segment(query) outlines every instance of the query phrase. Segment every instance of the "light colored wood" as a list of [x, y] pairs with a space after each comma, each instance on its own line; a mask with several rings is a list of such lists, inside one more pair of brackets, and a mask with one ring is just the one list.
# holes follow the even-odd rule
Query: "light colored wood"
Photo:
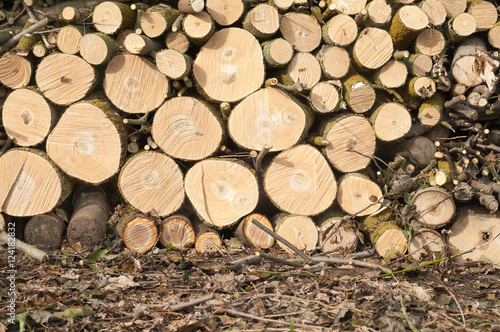
[[394, 89], [403, 86], [406, 81], [408, 74], [408, 70], [406, 66], [402, 61], [394, 60], [390, 60], [380, 68], [377, 72], [375, 76], [375, 82], [387, 88]]
[[253, 211], [257, 205], [259, 193], [258, 185], [256, 175], [247, 164], [233, 160], [218, 158], [213, 158], [200, 161], [193, 166], [186, 172], [185, 179], [185, 189], [187, 196], [195, 209], [204, 222], [215, 228], [222, 228], [234, 225], [239, 219]]
[[32, 68], [32, 64], [29, 60], [22, 56], [16, 54], [12, 52], [5, 52], [0, 59], [0, 83], [12, 89], [22, 88], [27, 86], [30, 81], [33, 69]]
[[465, 12], [467, 5], [467, 0], [439, 0], [444, 7], [446, 11], [447, 16], [450, 18], [455, 16], [461, 13]]
[[283, 151], [275, 157], [267, 169], [264, 175], [264, 188], [267, 195], [276, 206], [283, 211], [291, 214], [308, 215], [316, 215], [324, 211], [331, 206], [336, 197], [337, 187], [337, 183], [334, 175], [326, 160], [320, 152], [315, 148], [307, 144], [303, 144]]
[[420, 32], [415, 42], [415, 52], [431, 56], [438, 55], [445, 52], [446, 41], [444, 35], [439, 31], [435, 29], [431, 28], [427, 28]]
[[269, 3], [274, 6], [279, 10], [282, 11], [286, 11], [294, 4], [294, 0], [268, 0]]
[[446, 189], [438, 187], [430, 187], [418, 190], [413, 197], [412, 202], [416, 207], [417, 216], [415, 216], [415, 220], [422, 225], [429, 228], [439, 228], [449, 223], [455, 215], [456, 210], [454, 201], [450, 193]]
[[3, 109], [1, 113], [3, 126], [7, 135], [12, 139], [15, 144], [26, 147], [36, 145], [42, 143], [55, 124], [58, 117], [55, 108], [45, 100], [39, 92], [29, 88], [23, 88], [12, 91], [7, 97], [3, 105]]
[[189, 14], [185, 16], [182, 22], [182, 27], [183, 31], [193, 44], [202, 45], [214, 34], [215, 30], [215, 24], [211, 16], [206, 12], [201, 12], [194, 14]]
[[322, 31], [322, 36], [324, 41], [328, 44], [340, 46], [344, 47], [349, 45], [353, 43], [356, 38], [358, 34], [358, 26], [354, 19], [347, 15], [343, 14], [338, 14], [329, 20], [326, 25], [323, 26]]
[[393, 17], [389, 33], [392, 38], [395, 48], [400, 50], [405, 48], [417, 37], [418, 33], [424, 29], [429, 23], [427, 15], [418, 7], [414, 5], [407, 5], [400, 8]]
[[445, 96], [441, 93], [437, 92], [430, 98], [423, 101], [419, 108], [418, 114], [418, 118], [420, 122], [424, 125], [431, 127], [438, 125], [441, 121], [443, 117], [443, 112], [445, 100]]
[[93, 12], [91, 8], [84, 8], [86, 7], [77, 8], [70, 6], [65, 6], [61, 13], [61, 18], [65, 21], [69, 23], [78, 24], [87, 23], [91, 21], [92, 15]]
[[294, 56], [290, 62], [287, 67], [287, 75], [291, 80], [291, 82], [286, 82], [284, 78], [284, 82], [287, 85], [292, 85], [295, 83], [300, 83], [303, 89], [310, 89], [320, 81], [322, 72], [321, 67], [318, 61], [311, 53], [307, 52], [297, 52]]
[[332, 253], [347, 253], [355, 251], [357, 244], [357, 237], [351, 225], [347, 222], [343, 221], [342, 217], [338, 216], [327, 216], [318, 222], [319, 230], [319, 245], [324, 252]]
[[498, 16], [497, 10], [494, 4], [488, 1], [473, 1], [469, 7], [467, 11], [475, 20], [476, 26], [477, 31], [485, 31], [490, 29], [496, 24]]
[[328, 82], [318, 82], [310, 91], [308, 100], [312, 110], [322, 114], [327, 113], [335, 112], [339, 109], [340, 95], [337, 87], [332, 84]]
[[[314, 222], [310, 217], [297, 215], [278, 214], [273, 220], [276, 233], [294, 245], [298, 249], [306, 252], [314, 250], [318, 241], [318, 231]], [[295, 254], [290, 248], [279, 241], [277, 241], [278, 245], [289, 254]]]
[[446, 9], [443, 4], [440, 0], [423, 0], [419, 5], [420, 8], [427, 16], [430, 24], [434, 26], [440, 26], [445, 22], [447, 15]]
[[406, 107], [401, 104], [393, 102], [385, 103], [378, 107], [372, 115], [370, 119], [373, 127], [373, 130], [377, 138], [382, 141], [394, 141], [404, 136], [409, 131], [412, 124], [411, 116]]
[[192, 66], [192, 59], [187, 55], [173, 49], [166, 49], [156, 53], [155, 59], [158, 70], [164, 74], [169, 78], [174, 80], [178, 80], [182, 79], [190, 74]]
[[350, 67], [350, 58], [349, 54], [345, 48], [336, 46], [326, 45], [321, 48], [316, 57], [320, 64], [323, 73], [327, 78], [332, 79], [338, 79], [343, 77], [347, 74]]
[[157, 41], [154, 40], [146, 36], [135, 33], [131, 33], [126, 36], [123, 42], [123, 46], [125, 50], [132, 54], [141, 55], [147, 55], [152, 52], [156, 52], [162, 49], [163, 45]]
[[102, 33], [88, 33], [81, 38], [79, 44], [80, 54], [82, 58], [86, 60], [89, 64], [97, 66], [102, 65], [108, 63], [111, 59], [118, 51], [118, 44], [114, 39], [107, 35]]
[[361, 68], [364, 70], [370, 70], [379, 68], [392, 58], [393, 50], [393, 43], [391, 37], [387, 31], [376, 28], [366, 28], [360, 32], [354, 44], [352, 52], [354, 62]]
[[241, 99], [258, 89], [264, 81], [264, 62], [261, 47], [256, 38], [247, 31], [243, 29], [235, 28], [227, 28], [218, 31], [213, 36], [201, 49], [193, 64], [193, 74], [196, 81], [205, 95], [211, 99], [222, 102], [233, 102]]
[[[485, 73], [491, 73], [493, 70], [491, 63], [485, 60], [484, 55], [486, 52], [486, 44], [484, 40], [478, 37], [474, 36], [463, 41], [456, 49], [452, 60], [451, 69], [451, 73], [456, 81], [456, 82], [461, 83], [468, 87], [479, 85], [484, 81]], [[479, 60], [484, 66], [476, 66]]]
[[436, 91], [436, 86], [434, 81], [430, 77], [424, 76], [417, 76], [408, 81], [406, 87], [407, 91], [411, 98], [421, 98], [423, 99], [431, 97]]
[[243, 22], [243, 28], [247, 30], [251, 33], [257, 38], [261, 40], [267, 39], [273, 36], [278, 30], [280, 26], [280, 20], [278, 10], [272, 6], [268, 4], [260, 4], [248, 11]]
[[107, 180], [117, 173], [125, 155], [126, 147], [126, 130], [121, 120], [113, 111], [109, 103], [103, 101], [93, 100], [79, 102], [68, 107], [48, 137], [46, 145], [47, 152], [51, 158], [64, 172], [71, 176], [93, 184], [98, 184]]
[[280, 30], [283, 37], [292, 44], [297, 51], [302, 52], [310, 52], [320, 45], [321, 39], [321, 27], [314, 16], [301, 13], [290, 12], [284, 15], [281, 19]]
[[165, 37], [165, 43], [168, 49], [172, 49], [178, 51], [182, 53], [186, 53], [188, 50], [190, 46], [190, 42], [186, 35], [182, 32], [174, 32], [167, 34]]
[[228, 118], [228, 132], [233, 141], [238, 145], [246, 149], [260, 151], [266, 145], [271, 146], [271, 151], [280, 151], [288, 148], [296, 144], [304, 137], [312, 122], [311, 115], [306, 108], [298, 104], [288, 95], [279, 89], [270, 87], [258, 91], [252, 94], [235, 106]]
[[253, 218], [270, 230], [275, 231], [271, 223], [267, 217], [261, 214], [257, 213], [252, 213], [247, 216], [241, 221], [239, 222], [238, 227], [235, 233], [239, 239], [249, 246], [261, 249], [268, 249], [272, 247], [275, 243], [275, 239], [252, 223]]
[[336, 5], [336, 9], [339, 13], [349, 15], [355, 15], [365, 8], [367, 1], [365, 0], [331, 0], [331, 3]]
[[477, 26], [475, 20], [473, 16], [467, 13], [461, 13], [448, 20], [448, 25], [447, 30], [450, 42], [458, 42], [473, 34], [476, 30]]
[[445, 242], [442, 236], [437, 231], [430, 229], [424, 229], [424, 228], [417, 231], [414, 236], [410, 241], [408, 245], [408, 253], [413, 261], [433, 261], [447, 256], [447, 247]]
[[290, 62], [294, 54], [293, 46], [286, 40], [282, 38], [276, 38], [262, 43], [262, 46], [264, 58], [267, 64], [272, 67], [283, 67]]
[[75, 55], [59, 53], [52, 53], [42, 59], [36, 71], [35, 76], [36, 83], [42, 92], [44, 96], [52, 102], [59, 105], [68, 105], [81, 99], [87, 95], [92, 89], [96, 81], [96, 74], [95, 70], [91, 65], [81, 58]]
[[354, 72], [350, 72], [347, 76], [343, 82], [344, 90], [344, 99], [353, 112], [358, 113], [364, 113], [370, 110], [374, 104], [376, 99], [376, 94], [374, 89], [371, 84], [367, 79], [360, 75]]
[[12, 148], [0, 157], [0, 172], [2, 175], [0, 178], [0, 211], [4, 212], [9, 215], [21, 217], [26, 216], [32, 216], [46, 213], [52, 210], [68, 197], [72, 189], [68, 179], [55, 165], [44, 152], [38, 150], [19, 148]]
[[195, 230], [196, 235], [195, 248], [197, 252], [202, 253], [215, 253], [217, 252], [222, 253], [222, 242], [221, 237], [218, 231], [214, 229], [209, 227], [203, 223], [199, 220], [195, 219], [193, 222], [193, 226]]
[[409, 72], [414, 76], [424, 76], [428, 75], [431, 71], [433, 64], [432, 58], [430, 56], [423, 54], [412, 54], [407, 58], [406, 63]]
[[379, 255], [387, 260], [402, 256], [406, 251], [408, 242], [404, 232], [395, 220], [395, 218], [392, 214], [390, 209], [386, 208], [368, 217], [363, 220], [363, 225], [370, 237], [370, 241]]
[[145, 151], [136, 154], [129, 158], [121, 169], [118, 179], [118, 187], [123, 198], [136, 209], [144, 213], [155, 213], [160, 216], [166, 216], [171, 214], [179, 209], [184, 200], [185, 196], [183, 188], [183, 178], [181, 170], [174, 160], [162, 153], [154, 151]]
[[168, 100], [156, 111], [152, 126], [151, 132], [154, 140], [163, 151], [174, 158], [185, 160], [201, 160], [211, 155], [216, 152], [222, 142], [224, 133], [219, 119], [215, 116], [215, 112], [208, 107], [203, 103], [193, 97], [176, 97]]
[[334, 118], [321, 124], [319, 132], [329, 143], [324, 147], [323, 151], [327, 158], [334, 167], [341, 172], [345, 173], [358, 171], [365, 168], [370, 162], [375, 152], [376, 142], [375, 136], [372, 127], [366, 118], [356, 115], [345, 114]]
[[234, 24], [243, 14], [245, 10], [245, 3], [241, 0], [206, 0], [206, 9], [208, 12], [219, 25], [224, 26], [228, 26]]
[[379, 202], [382, 196], [382, 191], [378, 185], [366, 176], [360, 173], [351, 173], [343, 175], [339, 180], [339, 184], [337, 192], [337, 201], [339, 205], [345, 212], [359, 216], [365, 216], [373, 213], [380, 209], [381, 205]]
[[143, 57], [130, 54], [118, 54], [107, 64], [103, 86], [105, 92], [107, 96], [115, 106], [124, 111], [130, 113], [145, 113], [153, 110], [161, 105], [170, 89], [170, 84], [167, 78], [149, 61]]
[[363, 23], [365, 27], [373, 27], [384, 28], [389, 24], [392, 17], [392, 10], [389, 4], [384, 0], [373, 0], [367, 4], [366, 8], [367, 12], [363, 19]]
[[491, 46], [495, 48], [500, 49], [500, 22], [499, 20], [488, 32], [488, 41]]
[[200, 12], [205, 8], [205, 4], [203, 0], [179, 0], [178, 2], [178, 6], [179, 10], [183, 13], [191, 14]]
[[167, 248], [172, 247], [179, 249], [184, 249], [192, 247], [195, 243], [196, 237], [195, 231], [190, 220], [186, 216], [175, 214], [164, 219], [161, 228], [160, 241], [163, 246]]
[[60, 51], [67, 54], [75, 54], [79, 52], [79, 43], [84, 34], [84, 26], [75, 26], [69, 25], [64, 27], [60, 29], [57, 35], [57, 46]]
[[111, 35], [127, 29], [133, 29], [136, 19], [136, 12], [131, 9], [130, 6], [124, 3], [107, 1], [99, 4], [94, 8], [94, 11], [92, 16], [94, 28], [100, 32]]
[[[147, 37], [151, 38], [155, 38], [160, 36], [171, 29], [174, 22], [180, 15], [179, 11], [171, 7], [167, 6], [163, 6], [157, 5], [149, 8], [144, 12], [140, 18], [140, 27], [143, 32]], [[203, 6], [203, 0], [202, 3]]]
[[158, 229], [155, 223], [154, 219], [148, 217], [140, 213], [132, 212], [121, 217], [117, 225], [116, 230], [117, 235], [123, 240], [123, 242], [128, 249], [135, 253], [142, 254], [147, 252], [153, 248], [157, 241], [158, 235]]

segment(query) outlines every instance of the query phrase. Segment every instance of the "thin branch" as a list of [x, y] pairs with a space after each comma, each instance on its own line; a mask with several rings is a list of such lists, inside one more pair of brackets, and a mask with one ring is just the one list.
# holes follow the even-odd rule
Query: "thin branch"
[[[35, 247], [28, 244], [18, 239], [15, 239], [15, 248], [20, 251], [25, 253], [28, 256], [39, 261], [41, 261], [48, 257], [47, 253], [44, 252]], [[12, 238], [6, 232], [2, 231], [0, 231], [0, 243], [10, 244], [9, 243]]]
[[465, 329], [466, 326], [466, 323], [464, 314], [460, 304], [457, 298], [456, 297], [449, 289], [444, 283], [441, 279], [436, 276], [433, 277], [447, 290], [447, 291], [453, 298], [454, 299], [456, 304], [460, 311], [462, 319], [462, 325]]
[[34, 24], [33, 25], [17, 34], [8, 40], [1, 46], [0, 47], [0, 54], [4, 52], [8, 49], [14, 46], [24, 35], [33, 33], [35, 31], [45, 26], [49, 23], [49, 19], [47, 18], [43, 18], [43, 19]]
[[303, 267], [304, 265], [305, 264], [301, 263], [294, 262], [284, 259], [274, 256], [264, 253], [260, 252], [256, 252], [256, 256], [272, 260], [279, 263], [295, 267]]
[[393, 272], [389, 269], [384, 267], [377, 264], [351, 259], [343, 259], [327, 257], [313, 257], [314, 262], [322, 262], [326, 263], [330, 265], [339, 264], [345, 264], [352, 265], [360, 267], [364, 267], [372, 269], [378, 269], [383, 272], [385, 273], [389, 273]]
[[254, 160], [254, 167], [257, 172], [261, 172], [262, 171], [261, 167], [262, 161], [264, 157], [272, 148], [272, 146], [266, 144]]
[[205, 296], [186, 302], [179, 304], [171, 306], [169, 310], [173, 312], [178, 311], [179, 311], [188, 307], [196, 305], [210, 300], [213, 298], [213, 294], [208, 294], [210, 295]]

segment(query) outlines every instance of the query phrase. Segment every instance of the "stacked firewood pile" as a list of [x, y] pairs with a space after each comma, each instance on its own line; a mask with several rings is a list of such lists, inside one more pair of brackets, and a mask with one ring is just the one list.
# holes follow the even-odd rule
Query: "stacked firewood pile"
[[2, 98], [0, 134], [0, 208], [2, 218], [26, 224], [21, 235], [27, 243], [57, 248], [65, 236], [70, 245], [101, 246], [112, 227], [130, 249], [143, 254], [160, 241], [166, 247], [186, 248], [194, 245], [199, 252], [221, 250], [221, 230], [230, 230], [248, 245], [266, 249], [274, 245], [274, 238], [256, 225], [255, 220], [305, 252], [318, 248], [330, 253], [355, 251], [363, 233], [382, 257], [444, 255], [475, 247], [475, 251], [461, 257], [476, 259], [485, 257], [499, 263], [500, 251], [498, 204], [500, 189], [500, 102], [497, 89], [500, 41], [500, 23], [496, 6], [491, 1], [441, 0], [353, 0], [301, 1], [187, 0], [139, 3], [102, 1], [22, 1], [15, 1], [12, 8], [2, 8], [0, 75]]

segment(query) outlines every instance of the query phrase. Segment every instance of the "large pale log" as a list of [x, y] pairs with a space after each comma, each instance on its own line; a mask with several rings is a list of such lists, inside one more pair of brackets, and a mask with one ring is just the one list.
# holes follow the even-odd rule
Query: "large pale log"
[[240, 0], [206, 0], [206, 9], [208, 12], [219, 25], [224, 26], [228, 26], [234, 24], [244, 13], [245, 9], [245, 5], [244, 1]]
[[379, 255], [387, 259], [402, 256], [406, 251], [408, 242], [404, 232], [395, 220], [395, 217], [391, 215], [392, 209], [386, 208], [379, 212], [368, 217], [363, 220], [363, 226], [369, 235], [370, 241]]
[[102, 33], [86, 33], [80, 40], [79, 46], [80, 52], [81, 57], [91, 64], [96, 66], [105, 64], [110, 61], [113, 56], [118, 52], [118, 43], [111, 37]]
[[[314, 222], [310, 217], [297, 215], [279, 214], [272, 219], [276, 233], [295, 246], [297, 249], [305, 251], [310, 251], [314, 250], [318, 242], [318, 231]], [[287, 252], [292, 254], [294, 253], [288, 246], [277, 240], [279, 246]]]
[[373, 130], [377, 138], [383, 141], [393, 141], [402, 137], [409, 132], [412, 122], [411, 116], [407, 109], [402, 104], [390, 102], [392, 103], [384, 103], [375, 110], [370, 119], [373, 127]]
[[302, 52], [310, 52], [319, 46], [322, 34], [321, 31], [321, 27], [314, 16], [301, 13], [290, 12], [284, 15], [281, 19], [280, 30], [283, 37], [292, 44], [297, 51]]
[[64, 27], [58, 32], [57, 37], [57, 46], [60, 51], [67, 54], [75, 54], [79, 52], [79, 43], [81, 39], [85, 33], [84, 26], [75, 26], [69, 25]]
[[173, 157], [185, 160], [201, 160], [213, 154], [220, 146], [224, 137], [224, 132], [221, 124], [220, 115], [216, 116], [215, 110], [193, 97], [177, 97], [168, 100], [156, 111], [151, 131], [153, 139], [164, 152]]
[[95, 7], [92, 17], [95, 29], [103, 33], [111, 35], [127, 29], [133, 28], [136, 20], [136, 12], [131, 9], [129, 5], [117, 2], [106, 1], [99, 4]]
[[34, 245], [40, 248], [55, 249], [60, 246], [63, 235], [66, 229], [66, 224], [69, 220], [67, 213], [62, 209], [58, 209], [54, 212], [50, 212], [46, 214], [38, 215], [31, 218], [26, 225], [24, 229], [24, 238], [26, 242], [31, 245]]
[[243, 28], [249, 31], [253, 35], [260, 40], [264, 40], [269, 38], [273, 36], [278, 30], [280, 26], [280, 22], [279, 15], [277, 9], [267, 4], [260, 4], [248, 11], [243, 22]]
[[264, 81], [264, 65], [261, 47], [256, 38], [247, 31], [239, 28], [228, 28], [217, 31], [201, 49], [194, 62], [193, 69], [194, 77], [198, 85], [204, 94], [211, 99], [222, 102], [233, 102], [241, 99], [258, 89]]
[[429, 228], [439, 228], [449, 223], [455, 214], [456, 210], [454, 202], [449, 192], [445, 189], [438, 187], [427, 187], [429, 188], [422, 189], [416, 192], [412, 200], [412, 204], [416, 206], [417, 215], [414, 219], [420, 224]]
[[342, 46], [347, 46], [353, 43], [356, 38], [358, 34], [358, 26], [354, 19], [347, 15], [343, 14], [339, 14], [330, 19], [322, 28], [322, 36], [324, 40], [327, 44]]
[[350, 65], [350, 58], [349, 54], [345, 48], [336, 46], [326, 45], [319, 50], [316, 57], [320, 64], [323, 73], [327, 78], [332, 79], [338, 79], [344, 77], [348, 72]]
[[382, 192], [379, 186], [365, 175], [358, 173], [347, 173], [339, 179], [339, 184], [337, 192], [337, 201], [339, 205], [345, 212], [358, 216], [365, 216], [373, 213], [380, 209], [381, 205], [379, 202], [382, 196]]
[[424, 29], [428, 25], [429, 21], [427, 16], [419, 7], [412, 5], [408, 5], [400, 8], [396, 13], [393, 18], [389, 32], [392, 38], [392, 40], [396, 49], [401, 50], [405, 48], [417, 37], [418, 33]]
[[175, 214], [168, 217], [163, 220], [161, 228], [160, 241], [164, 247], [168, 248], [172, 246], [178, 249], [185, 249], [193, 246], [195, 242], [196, 238], [195, 231], [190, 220], [185, 216], [179, 214]]
[[0, 178], [0, 210], [12, 216], [32, 216], [46, 213], [52, 210], [65, 200], [71, 192], [72, 188], [72, 183], [68, 178], [49, 158], [44, 152], [38, 150], [30, 149], [15, 148], [9, 150], [0, 157], [0, 172], [2, 175]]
[[271, 146], [271, 151], [281, 151], [294, 145], [304, 138], [312, 122], [311, 112], [303, 105], [298, 103], [284, 92], [276, 88], [269, 87], [258, 91], [247, 97], [234, 108], [228, 118], [228, 133], [235, 143], [247, 149], [261, 151], [265, 145]]
[[158, 229], [154, 219], [140, 213], [134, 212], [123, 214], [117, 224], [116, 229], [117, 235], [122, 239], [126, 247], [135, 253], [142, 254], [147, 252], [153, 248], [157, 241], [158, 235]]
[[185, 197], [183, 186], [183, 178], [181, 170], [174, 160], [162, 153], [153, 151], [146, 151], [136, 154], [129, 158], [122, 168], [118, 178], [118, 188], [124, 199], [136, 209], [144, 213], [152, 213], [162, 216], [167, 216], [178, 210], [183, 202]]
[[242, 241], [249, 246], [262, 249], [269, 249], [274, 245], [275, 241], [274, 237], [271, 236], [262, 230], [258, 227], [252, 222], [254, 219], [269, 229], [269, 230], [274, 231], [273, 227], [271, 223], [267, 217], [261, 214], [257, 213], [252, 213], [247, 216], [239, 222], [238, 226], [235, 232], [236, 236]]
[[[179, 10], [173, 8], [169, 6], [161, 5], [157, 5], [149, 8], [143, 13], [140, 19], [140, 26], [145, 35], [151, 38], [155, 38], [158, 37], [171, 29], [173, 24], [180, 14]], [[203, 1], [201, 3], [203, 6]]]
[[25, 88], [12, 91], [5, 100], [1, 114], [3, 126], [7, 135], [12, 139], [15, 144], [26, 147], [40, 144], [46, 137], [55, 124], [58, 117], [55, 108], [43, 98], [43, 96], [34, 88]]
[[352, 172], [360, 170], [364, 168], [370, 163], [375, 151], [375, 147], [376, 139], [372, 128], [366, 118], [355, 115], [345, 114], [336, 117], [330, 120], [325, 120], [320, 126], [320, 134], [329, 142], [323, 149], [323, 151], [330, 162], [336, 169], [342, 172]]
[[115, 106], [124, 111], [130, 113], [145, 113], [153, 110], [159, 107], [166, 97], [170, 88], [169, 80], [161, 72], [157, 70], [154, 64], [142, 57], [130, 54], [120, 54], [111, 59], [106, 68], [103, 86], [105, 92], [107, 96]]
[[360, 32], [353, 46], [352, 53], [354, 62], [363, 70], [370, 70], [379, 68], [388, 61], [389, 61], [393, 53], [393, 44], [391, 37], [387, 31], [381, 29], [368, 27]]
[[38, 66], [35, 76], [36, 83], [45, 97], [54, 103], [61, 105], [68, 105], [81, 99], [87, 95], [92, 89], [96, 82], [96, 71], [91, 65], [81, 58], [75, 55], [59, 53], [53, 53], [43, 58]]
[[87, 182], [97, 184], [104, 182], [113, 176], [118, 172], [125, 155], [127, 138], [127, 131], [120, 118], [113, 110], [109, 103], [99, 100], [90, 100], [76, 103], [68, 107], [47, 139], [46, 148], [49, 155], [60, 168], [69, 175]]
[[16, 54], [12, 52], [5, 52], [0, 59], [0, 82], [7, 87], [14, 89], [26, 87], [29, 83], [32, 75], [32, 64], [29, 60], [22, 56]]
[[447, 256], [447, 247], [445, 242], [442, 236], [436, 230], [422, 228], [416, 232], [414, 236], [410, 241], [408, 245], [408, 252], [411, 258], [412, 259], [418, 261], [433, 261]]
[[266, 193], [273, 203], [281, 210], [290, 214], [309, 215], [316, 215], [324, 211], [332, 205], [336, 197], [337, 187], [337, 183], [334, 175], [326, 160], [320, 152], [315, 148], [306, 144], [302, 144], [283, 151], [274, 158], [267, 169], [264, 175], [264, 188]]

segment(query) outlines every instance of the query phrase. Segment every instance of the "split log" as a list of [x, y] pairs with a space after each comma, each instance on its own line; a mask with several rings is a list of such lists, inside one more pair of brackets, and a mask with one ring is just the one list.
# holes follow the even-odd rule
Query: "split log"
[[[171, 29], [173, 24], [180, 14], [180, 11], [169, 6], [161, 5], [157, 5], [149, 8], [141, 15], [140, 20], [140, 27], [146, 36], [150, 38], [155, 38], [160, 36]], [[195, 1], [195, 7], [200, 6], [200, 1]], [[203, 5], [203, 1], [201, 1], [201, 5]]]
[[29, 60], [22, 56], [16, 54], [12, 52], [6, 52], [0, 59], [0, 83], [12, 89], [16, 89], [26, 87], [29, 83], [31, 79], [32, 73], [32, 64]]
[[379, 186], [367, 176], [360, 173], [349, 173], [344, 175], [340, 178], [337, 193], [337, 201], [342, 210], [352, 215], [359, 216], [367, 216], [379, 210], [381, 206], [380, 201], [382, 197], [382, 192]]
[[[297, 215], [279, 214], [273, 218], [273, 223], [276, 233], [295, 246], [297, 249], [305, 251], [311, 251], [315, 249], [318, 242], [318, 231], [314, 222], [310, 217]], [[277, 241], [279, 246], [287, 252], [291, 254], [294, 253], [290, 248], [279, 241]]]
[[0, 178], [0, 210], [12, 216], [32, 216], [46, 213], [52, 210], [64, 201], [70, 195], [72, 188], [72, 183], [67, 177], [49, 158], [44, 152], [38, 150], [22, 148], [15, 148], [9, 150], [0, 157], [0, 172], [2, 175]]
[[245, 2], [241, 0], [206, 0], [205, 6], [207, 11], [219, 25], [224, 26], [228, 26], [232, 25], [242, 17], [245, 11]]
[[270, 230], [274, 231], [273, 227], [271, 223], [267, 217], [261, 214], [257, 213], [252, 213], [245, 217], [244, 219], [240, 221], [236, 230], [235, 235], [248, 246], [257, 248], [262, 249], [268, 249], [272, 247], [275, 243], [275, 239], [271, 236], [252, 223], [253, 218]]
[[6, 133], [13, 141], [17, 145], [26, 147], [40, 144], [47, 136], [57, 121], [58, 116], [54, 107], [44, 99], [37, 89], [33, 88], [22, 88], [12, 91], [7, 97], [3, 105], [2, 116], [2, 123]]
[[157, 242], [158, 236], [158, 229], [156, 225], [155, 220], [140, 213], [134, 212], [123, 214], [116, 226], [116, 234], [121, 238], [128, 249], [136, 253], [141, 254], [145, 253], [152, 249]]
[[303, 139], [312, 123], [312, 116], [310, 110], [303, 105], [298, 103], [292, 98], [284, 92], [276, 88], [268, 87], [251, 94], [238, 104], [231, 112], [228, 119], [228, 131], [229, 135], [236, 144], [246, 149], [260, 151], [266, 145], [271, 146], [271, 151], [280, 151], [288, 148], [296, 144]]
[[323, 252], [332, 253], [347, 253], [355, 251], [357, 244], [357, 237], [351, 225], [339, 215], [332, 215], [327, 213], [327, 215], [323, 217], [318, 221], [319, 233], [319, 245]]
[[127, 160], [121, 169], [118, 179], [118, 188], [124, 200], [138, 210], [146, 214], [153, 213], [159, 216], [167, 216], [178, 210], [183, 202], [185, 197], [183, 186], [182, 172], [174, 160], [162, 153], [153, 151], [145, 151], [136, 154]]
[[118, 43], [114, 39], [109, 36], [102, 33], [86, 33], [80, 40], [79, 46], [80, 52], [81, 57], [89, 63], [96, 66], [102, 65], [108, 63], [111, 59], [118, 51]]
[[449, 223], [455, 215], [456, 209], [455, 204], [450, 193], [446, 189], [438, 187], [430, 187], [421, 189], [416, 192], [412, 200], [412, 204], [416, 205], [416, 212], [415, 221], [424, 226], [430, 228], [439, 228]]
[[373, 127], [373, 131], [378, 139], [382, 141], [393, 141], [402, 137], [409, 132], [412, 123], [411, 116], [406, 107], [398, 103], [384, 103], [375, 110], [370, 119]]
[[309, 215], [316, 215], [324, 211], [332, 205], [336, 197], [337, 185], [334, 174], [323, 155], [316, 149], [309, 145], [303, 144], [283, 151], [274, 158], [267, 169], [264, 175], [264, 188], [266, 193], [273, 203], [281, 210], [290, 214]]
[[500, 265], [500, 240], [498, 236], [500, 232], [500, 217], [489, 214], [484, 214], [482, 209], [476, 207], [466, 208], [460, 210], [455, 221], [450, 229], [451, 233], [448, 239], [448, 244], [451, 256], [468, 250], [472, 251], [456, 258], [461, 261], [468, 260], [492, 262], [497, 265]]
[[407, 251], [408, 241], [404, 232], [395, 220], [396, 219], [392, 216], [392, 212], [389, 208], [385, 208], [375, 214], [371, 215], [363, 220], [363, 226], [366, 232], [368, 232], [370, 240], [378, 254], [385, 259], [389, 259], [402, 256]]
[[24, 229], [24, 239], [26, 243], [36, 246], [42, 249], [55, 249], [59, 247], [61, 243], [63, 235], [66, 230], [66, 224], [69, 221], [67, 212], [62, 209], [56, 209], [55, 211], [46, 214], [34, 216], [29, 220]]
[[57, 46], [59, 50], [63, 53], [70, 54], [75, 54], [79, 52], [79, 44], [81, 39], [85, 33], [85, 27], [80, 25], [76, 26], [69, 25], [64, 27], [58, 32], [57, 37]]
[[102, 189], [96, 186], [87, 185], [83, 185], [75, 191], [73, 198], [73, 213], [70, 219], [67, 231], [67, 238], [70, 245], [72, 246], [79, 242], [82, 247], [94, 248], [101, 245], [105, 238], [107, 233], [107, 222], [110, 216], [110, 209], [107, 197]]
[[175, 214], [164, 219], [161, 226], [160, 241], [165, 248], [173, 247], [179, 249], [184, 249], [192, 247], [195, 243], [196, 237], [195, 231], [190, 220], [185, 216], [179, 214]]
[[104, 101], [95, 99], [76, 103], [68, 107], [55, 127], [47, 138], [46, 149], [52, 160], [65, 172], [71, 176], [93, 184], [99, 184], [114, 176], [119, 170], [125, 156], [127, 131], [120, 118], [113, 110], [110, 104]]
[[94, 27], [96, 29], [100, 32], [110, 35], [117, 33], [124, 30], [133, 28], [136, 20], [136, 12], [131, 9], [129, 5], [117, 2], [106, 1], [99, 4], [95, 7], [92, 16]]
[[255, 174], [246, 163], [234, 160], [218, 158], [210, 158], [198, 162], [187, 171], [185, 177], [185, 188], [186, 194], [195, 209], [204, 222], [215, 228], [222, 228], [231, 226], [236, 223], [239, 219], [253, 211], [257, 205], [259, 193], [257, 179]]
[[297, 51], [302, 52], [310, 52], [319, 46], [322, 36], [321, 27], [314, 16], [302, 13], [289, 12], [281, 17], [280, 30], [283, 38], [290, 42]]
[[414, 236], [410, 241], [408, 245], [408, 252], [411, 258], [416, 261], [434, 261], [438, 259], [446, 257], [447, 253], [447, 247], [445, 242], [442, 236], [435, 230], [422, 228], [416, 232]]

